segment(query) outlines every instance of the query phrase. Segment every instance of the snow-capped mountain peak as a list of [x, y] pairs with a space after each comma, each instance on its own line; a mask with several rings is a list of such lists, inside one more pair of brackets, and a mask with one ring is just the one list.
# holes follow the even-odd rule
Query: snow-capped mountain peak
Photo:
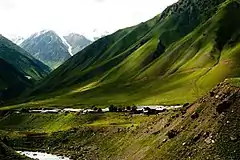
[[20, 46], [26, 50], [30, 53], [36, 58], [43, 62], [52, 68], [56, 68], [64, 62], [69, 58], [83, 49], [87, 46], [93, 42], [89, 40], [83, 36], [78, 34], [72, 33], [67, 36], [62, 36], [61, 34], [57, 34], [55, 31], [51, 30], [42, 30], [42, 31], [35, 33], [21, 43]]
[[50, 30], [43, 30], [38, 32], [37, 32], [30, 36], [30, 38], [36, 38], [47, 33], [56, 34], [54, 31]]
[[66, 42], [66, 40], [60, 36], [54, 31], [50, 30], [44, 30], [34, 34], [27, 39], [22, 43], [19, 45], [33, 55], [36, 58], [43, 62], [49, 66], [54, 69], [60, 65], [64, 62], [69, 58], [71, 57], [71, 47]]

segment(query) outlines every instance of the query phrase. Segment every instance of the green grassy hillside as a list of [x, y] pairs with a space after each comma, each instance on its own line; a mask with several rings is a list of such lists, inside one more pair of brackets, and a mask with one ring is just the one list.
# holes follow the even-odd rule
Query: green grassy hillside
[[30, 54], [15, 44], [1, 35], [0, 36], [0, 58], [1, 58], [12, 65], [16, 68], [22, 73], [26, 76], [32, 77], [35, 80], [39, 80], [41, 79], [50, 73], [50, 68], [41, 62], [30, 56]]
[[148, 21], [132, 27], [120, 30], [113, 34], [103, 38], [97, 41], [70, 59], [51, 74], [38, 86], [27, 95], [34, 96], [30, 105], [34, 105], [38, 104], [50, 106], [61, 105], [77, 105], [84, 104], [91, 105], [96, 104], [100, 105], [113, 104], [175, 104], [188, 102], [192, 102], [200, 97], [218, 83], [226, 78], [239, 76], [238, 55], [240, 51], [240, 43], [239, 36], [240, 24], [237, 16], [240, 12], [238, 0], [203, 0], [181, 0], [167, 8], [163, 13]]

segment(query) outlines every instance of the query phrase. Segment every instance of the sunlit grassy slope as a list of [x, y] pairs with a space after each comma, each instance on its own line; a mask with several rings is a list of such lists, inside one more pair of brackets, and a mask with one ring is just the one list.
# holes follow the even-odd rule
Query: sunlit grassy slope
[[136, 26], [120, 30], [113, 34], [105, 37], [97, 41], [70, 59], [51, 74], [37, 87], [27, 95], [31, 97], [32, 102], [27, 104], [36, 105], [52, 106], [59, 105], [63, 106], [70, 105], [79, 105], [83, 104], [88, 105], [96, 104], [100, 105], [113, 104], [174, 104], [194, 101], [208, 91], [215, 85], [226, 78], [240, 76], [239, 65], [238, 65], [240, 49], [240, 22], [237, 15], [240, 15], [240, 2], [237, 0], [196, 0], [192, 1], [188, 0], [180, 0], [179, 2], [168, 7], [163, 13], [148, 21], [140, 24]]
[[0, 120], [0, 130], [15, 131], [27, 132], [46, 133], [50, 133], [60, 131], [65, 131], [75, 127], [82, 127], [80, 126], [89, 127], [96, 127], [115, 126], [124, 127], [137, 126], [141, 123], [145, 122], [150, 117], [144, 116], [134, 116], [136, 117], [125, 116], [117, 113], [93, 114], [88, 114], [79, 116], [78, 114], [74, 113], [64, 113], [60, 114], [12, 114], [5, 117]]

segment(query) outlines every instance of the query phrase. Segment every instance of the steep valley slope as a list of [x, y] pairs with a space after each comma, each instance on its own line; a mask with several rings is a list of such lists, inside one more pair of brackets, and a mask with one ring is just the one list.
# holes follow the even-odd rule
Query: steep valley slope
[[237, 0], [196, 0], [192, 1], [188, 0], [182, 0], [170, 6], [161, 14], [146, 22], [135, 26], [120, 30], [113, 34], [102, 38], [92, 44], [71, 58], [52, 73], [38, 86], [26, 95], [32, 99], [31, 103], [26, 105], [34, 106], [39, 104], [49, 106], [61, 106], [71, 105], [75, 106], [88, 105], [132, 104], [182, 104], [188, 102], [192, 102], [203, 95], [217, 84], [226, 78], [239, 77], [239, 72], [240, 32], [240, 23], [239, 19], [236, 15], [240, 15], [240, 2]]
[[[240, 0], [180, 0], [149, 21], [128, 28], [122, 29], [112, 34], [99, 39], [69, 59], [50, 74], [32, 89], [28, 90], [19, 97], [25, 103], [0, 107], [0, 136], [8, 146], [16, 150], [49, 152], [53, 154], [65, 156], [75, 160], [93, 160], [97, 159], [102, 160], [112, 159], [121, 160], [167, 160], [186, 159], [201, 160], [205, 159], [214, 160], [240, 160], [240, 77], [239, 58], [240, 52], [240, 4]], [[130, 112], [122, 112], [121, 107], [137, 105], [144, 105], [185, 104], [182, 108], [167, 110], [157, 114], [149, 115]], [[66, 112], [52, 113], [32, 113], [27, 109], [46, 108], [105, 108], [112, 105], [116, 106], [121, 109], [117, 112], [71, 113]], [[0, 150], [7, 147], [0, 141]], [[0, 159], [2, 155], [0, 151]]]
[[5, 100], [19, 96], [26, 88], [34, 86], [33, 85], [33, 81], [27, 78], [13, 66], [2, 59], [0, 57], [0, 99], [1, 103]]
[[50, 68], [41, 62], [31, 56], [30, 54], [6, 38], [4, 36], [0, 35], [0, 58], [7, 62], [8, 63], [14, 66], [17, 70], [30, 78], [34, 80], [40, 80], [49, 74], [51, 70]]
[[47, 66], [41, 62], [34, 58], [27, 52], [6, 38], [1, 35], [0, 36], [0, 105], [6, 105], [6, 101], [11, 101], [11, 103], [13, 99], [16, 100], [18, 96], [22, 94], [27, 88], [31, 88], [43, 78], [47, 76], [50, 73], [51, 69]]

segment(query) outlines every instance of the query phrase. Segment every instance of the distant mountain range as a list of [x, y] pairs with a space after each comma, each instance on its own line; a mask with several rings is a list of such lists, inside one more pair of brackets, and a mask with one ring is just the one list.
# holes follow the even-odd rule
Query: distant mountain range
[[23, 41], [20, 45], [21, 47], [30, 53], [36, 58], [44, 63], [53, 69], [55, 69], [72, 56], [83, 49], [87, 46], [93, 42], [89, 40], [83, 36], [78, 34], [72, 33], [66, 36], [61, 36], [59, 35], [55, 32], [51, 30], [44, 30], [42, 31], [34, 34], [28, 38]]

